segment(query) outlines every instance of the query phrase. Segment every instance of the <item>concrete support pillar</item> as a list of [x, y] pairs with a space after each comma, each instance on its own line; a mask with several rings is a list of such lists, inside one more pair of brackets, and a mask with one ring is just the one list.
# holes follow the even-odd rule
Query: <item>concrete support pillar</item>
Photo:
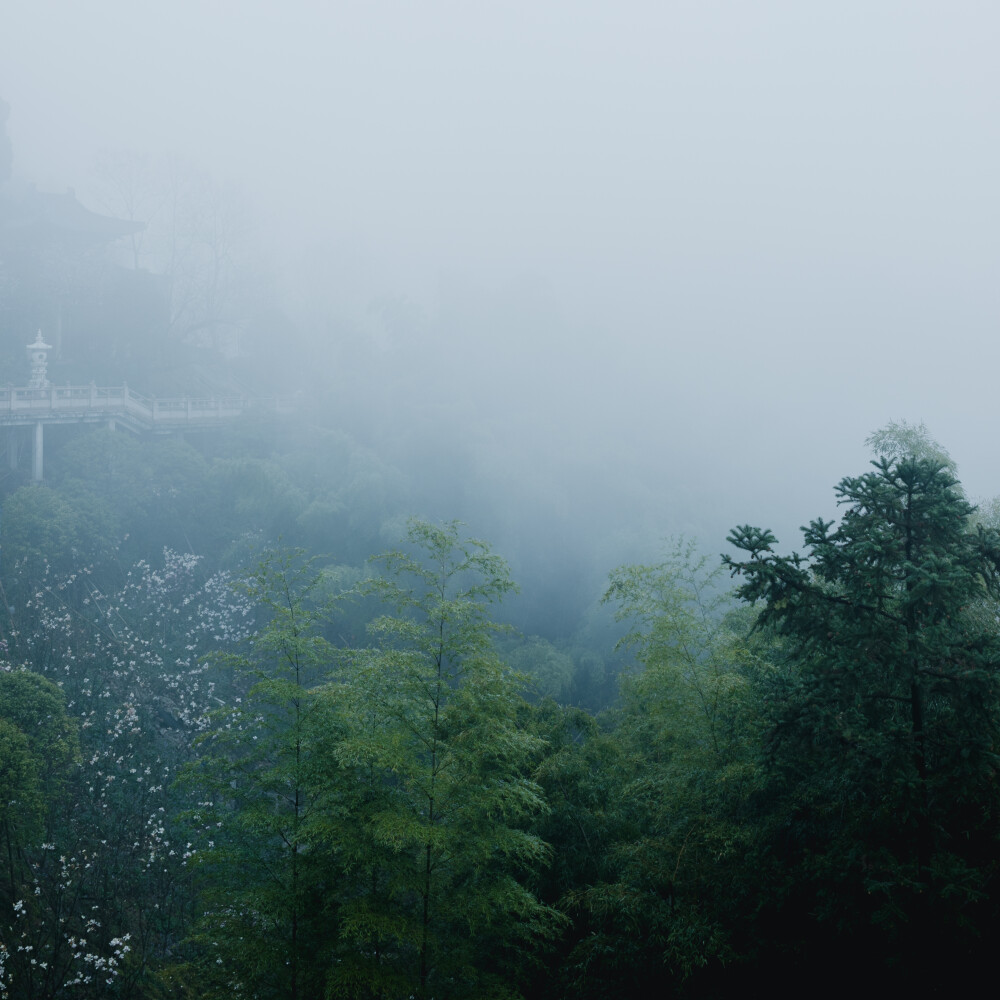
[[7, 450], [8, 465], [11, 470], [16, 470], [18, 465], [18, 457], [19, 447], [18, 432], [14, 427], [7, 430], [7, 440], [6, 444]]
[[33, 448], [32, 457], [32, 477], [34, 481], [39, 482], [43, 479], [43, 423], [39, 421], [35, 423]]

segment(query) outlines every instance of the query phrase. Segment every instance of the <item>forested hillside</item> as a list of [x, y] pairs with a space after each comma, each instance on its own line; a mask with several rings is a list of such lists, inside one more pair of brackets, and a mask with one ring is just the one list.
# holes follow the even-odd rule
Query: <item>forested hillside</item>
[[404, 519], [391, 473], [341, 433], [323, 435], [336, 459], [317, 472], [240, 430], [225, 443], [142, 440], [102, 430], [79, 437], [53, 460], [51, 481], [17, 487], [3, 502], [4, 665], [0, 676], [1, 801], [0, 996], [21, 997], [623, 996], [668, 987], [685, 996], [718, 996], [759, 983], [780, 995], [820, 969], [829, 981], [864, 976], [923, 987], [985, 968], [998, 916], [994, 885], [1000, 709], [1000, 537], [962, 494], [945, 453], [920, 430], [897, 424], [871, 440], [882, 454], [868, 472], [839, 483], [840, 521], [810, 523], [802, 555], [778, 555], [769, 530], [734, 528], [724, 564], [681, 541], [654, 564], [622, 566], [609, 576], [603, 600], [619, 649], [604, 646], [607, 623], [589, 613], [571, 635], [523, 636], [514, 629], [518, 591], [506, 561], [459, 523]]
[[1000, 499], [996, 471], [998, 69], [999, 7], [860, 4], [587, 4], [558, 0], [207, 4], [201, 2], [7, 3], [0, 21], [0, 391], [0, 1000], [615, 1000], [968, 995], [989, 987], [1000, 926]]

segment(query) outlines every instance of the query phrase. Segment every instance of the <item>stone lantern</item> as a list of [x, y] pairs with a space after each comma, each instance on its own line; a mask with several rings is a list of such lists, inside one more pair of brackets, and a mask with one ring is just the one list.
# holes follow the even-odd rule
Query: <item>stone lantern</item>
[[47, 352], [53, 348], [43, 341], [41, 330], [39, 330], [35, 341], [27, 346], [27, 353], [31, 369], [28, 387], [34, 389], [43, 389], [49, 387], [49, 382], [47, 378]]

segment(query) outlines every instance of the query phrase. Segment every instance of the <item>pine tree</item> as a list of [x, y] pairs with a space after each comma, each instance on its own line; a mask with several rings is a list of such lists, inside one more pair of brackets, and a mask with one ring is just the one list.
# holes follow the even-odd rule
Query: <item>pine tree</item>
[[875, 461], [871, 473], [842, 480], [836, 494], [846, 510], [838, 527], [819, 518], [803, 530], [809, 556], [776, 554], [773, 534], [747, 525], [733, 530], [729, 540], [746, 555], [742, 561], [726, 556], [725, 563], [745, 581], [737, 593], [745, 600], [760, 603], [759, 626], [778, 633], [784, 664], [770, 682], [771, 728], [765, 751], [773, 826], [772, 871], [785, 870], [786, 931], [818, 921], [813, 946], [845, 967], [869, 959], [902, 963], [916, 976], [927, 974], [931, 954], [945, 969], [959, 955], [970, 955], [997, 915], [990, 897], [998, 834], [996, 782], [1000, 763], [1000, 650], [995, 603], [1000, 595], [1000, 536], [972, 524], [973, 507], [964, 499], [956, 479], [940, 461], [911, 458]]

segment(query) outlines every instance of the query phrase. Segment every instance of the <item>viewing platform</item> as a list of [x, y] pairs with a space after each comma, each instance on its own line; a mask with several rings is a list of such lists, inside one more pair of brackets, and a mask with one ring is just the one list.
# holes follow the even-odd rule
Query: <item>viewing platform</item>
[[33, 427], [32, 456], [33, 480], [42, 480], [43, 471], [44, 429], [45, 424], [104, 424], [113, 429], [119, 426], [137, 433], [165, 433], [206, 428], [251, 412], [285, 413], [291, 410], [290, 400], [282, 397], [251, 397], [239, 396], [158, 398], [141, 396], [127, 386], [99, 387], [93, 384], [88, 386], [0, 387], [0, 425], [8, 428], [8, 461], [12, 468], [16, 466], [19, 449], [17, 427]]
[[169, 431], [240, 416], [250, 409], [288, 412], [288, 401], [278, 397], [260, 398], [233, 396], [200, 398], [188, 397], [158, 399], [144, 397], [127, 386], [101, 387], [92, 384], [88, 386], [50, 386], [45, 388], [15, 387], [0, 388], [0, 425], [10, 426], [37, 422], [50, 423], [100, 422], [117, 421], [137, 431]]

